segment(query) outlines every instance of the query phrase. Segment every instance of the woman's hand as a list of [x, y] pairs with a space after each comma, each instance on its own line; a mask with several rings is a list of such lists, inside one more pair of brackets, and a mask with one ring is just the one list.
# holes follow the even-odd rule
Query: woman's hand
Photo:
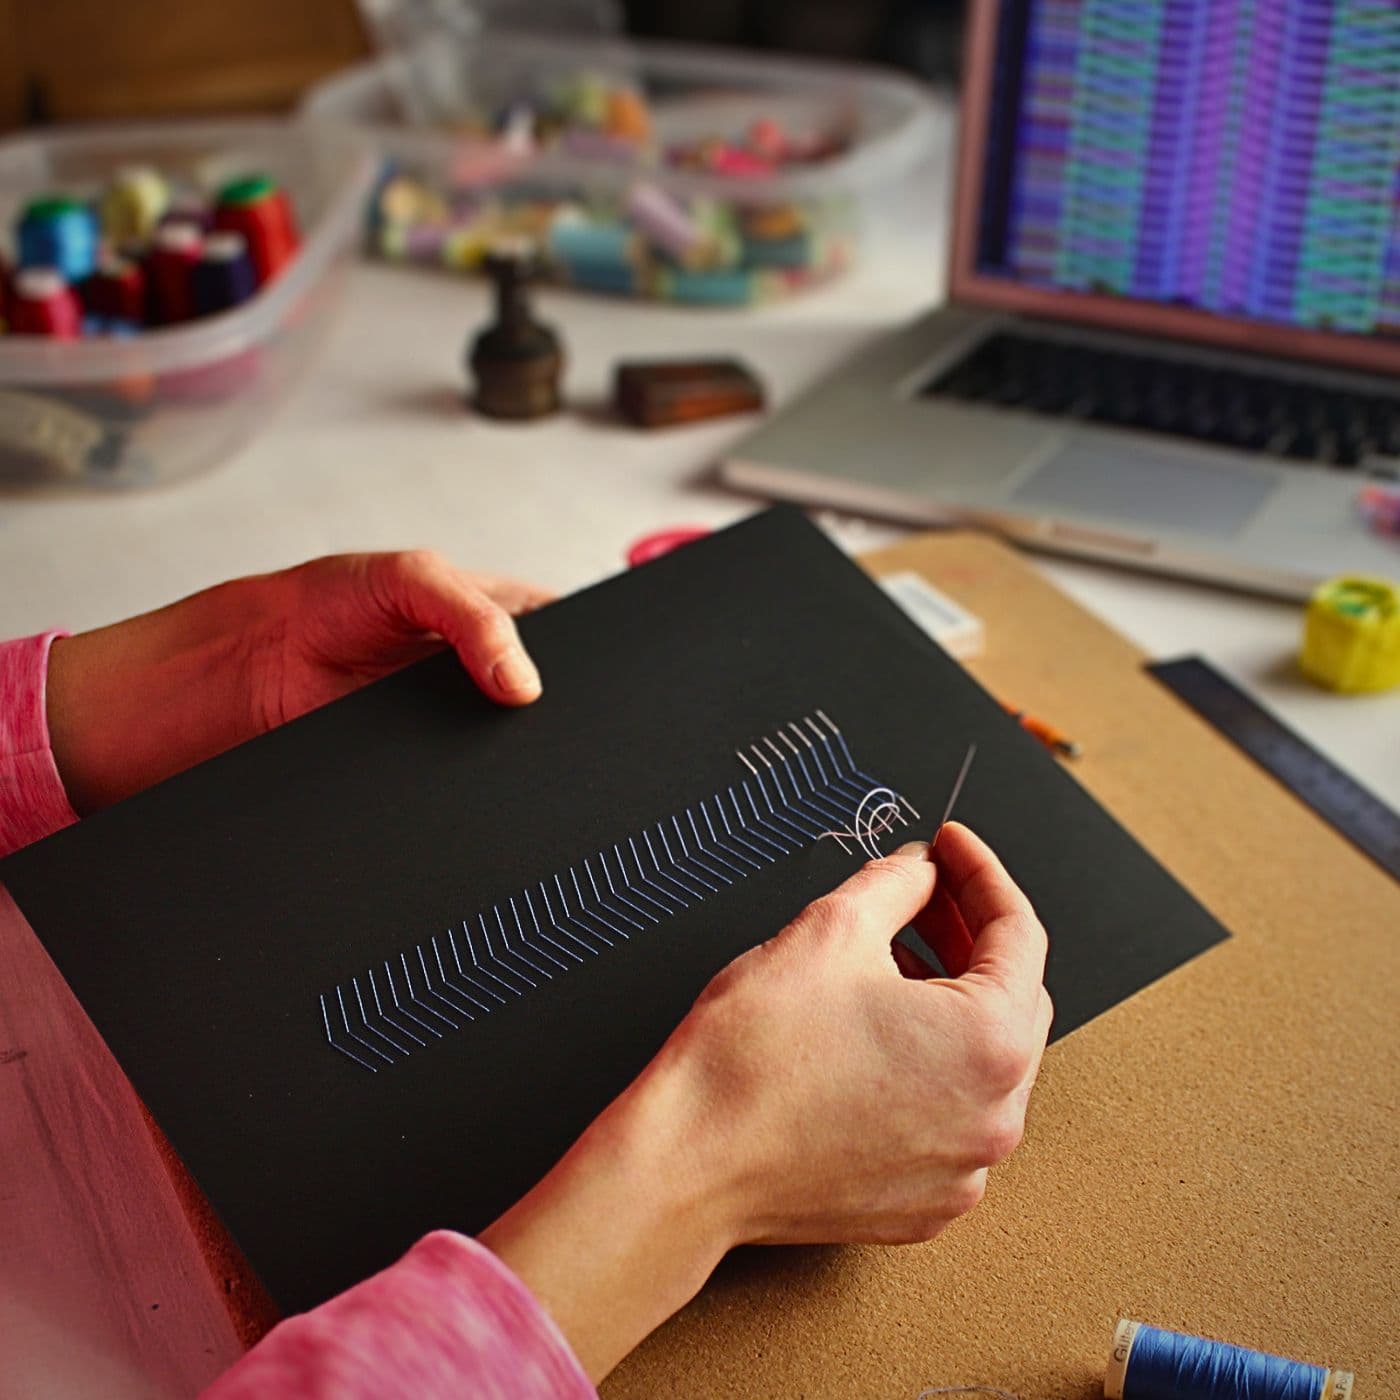
[[330, 556], [286, 571], [224, 583], [156, 612], [57, 642], [51, 650], [46, 703], [53, 753], [71, 803], [80, 814], [96, 810], [359, 687], [444, 645], [451, 645], [482, 691], [500, 704], [526, 704], [540, 695], [540, 678], [520, 641], [512, 617], [550, 600], [548, 594], [527, 584], [461, 572], [430, 551]]
[[[924, 843], [869, 864], [780, 933], [721, 972], [642, 1076], [609, 1108], [543, 1182], [481, 1237], [527, 1282], [562, 1327], [590, 1374], [600, 1378], [651, 1329], [693, 1296], [727, 1248], [745, 1242], [908, 1242], [928, 1239], [982, 1198], [988, 1169], [1016, 1148], [1051, 1021], [1051, 1002], [1042, 985], [1047, 938], [1032, 908], [991, 851], [970, 830], [949, 824], [937, 843], [937, 871]], [[924, 911], [949, 927], [925, 935], [935, 947], [970, 937], [965, 969], [956, 978], [907, 979], [892, 955], [891, 938]], [[938, 878], [941, 900], [929, 904]]]

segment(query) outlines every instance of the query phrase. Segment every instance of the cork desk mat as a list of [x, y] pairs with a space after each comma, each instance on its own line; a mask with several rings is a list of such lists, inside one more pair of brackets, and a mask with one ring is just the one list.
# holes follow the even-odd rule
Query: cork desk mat
[[[1359, 1398], [1400, 1395], [1400, 1037], [1400, 888], [1144, 673], [1138, 650], [1074, 605], [1007, 547], [975, 535], [926, 536], [867, 558], [875, 574], [914, 569], [985, 620], [988, 648], [968, 668], [994, 691], [1043, 713], [1086, 747], [1074, 775], [1225, 923], [1234, 937], [1057, 1044], [1047, 1054], [1022, 1149], [994, 1174], [986, 1202], [928, 1246], [739, 1251], [690, 1307], [648, 1340], [603, 1385], [603, 1396], [915, 1397], [932, 1386], [991, 1384], [1029, 1400], [1085, 1400], [1098, 1395], [1113, 1321], [1121, 1314], [1356, 1371]], [[257, 1291], [9, 898], [0, 900], [0, 1157], [8, 1166], [0, 1206], [0, 1332], [9, 1356], [66, 1357], [73, 1377], [141, 1373], [141, 1385], [104, 1393], [186, 1395], [224, 1368], [268, 1321]], [[34, 1393], [69, 1393], [36, 1370]]]

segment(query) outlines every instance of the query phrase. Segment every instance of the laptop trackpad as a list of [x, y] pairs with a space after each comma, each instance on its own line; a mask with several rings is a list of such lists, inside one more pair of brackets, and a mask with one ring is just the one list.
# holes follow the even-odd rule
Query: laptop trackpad
[[1011, 499], [1043, 510], [1066, 511], [1221, 538], [1237, 535], [1277, 487], [1276, 473], [1247, 466], [1220, 465], [1184, 454], [1080, 441], [1064, 446], [1034, 469], [1011, 493]]

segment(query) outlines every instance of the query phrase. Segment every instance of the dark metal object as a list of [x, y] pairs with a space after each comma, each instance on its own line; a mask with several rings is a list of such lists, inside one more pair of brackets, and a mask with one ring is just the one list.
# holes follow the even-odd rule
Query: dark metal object
[[552, 414], [560, 407], [560, 383], [564, 358], [560, 341], [552, 328], [534, 319], [527, 291], [534, 264], [528, 254], [512, 250], [491, 253], [484, 264], [496, 291], [496, 320], [475, 338], [467, 362], [474, 385], [471, 402], [478, 412], [495, 418], [528, 420]]

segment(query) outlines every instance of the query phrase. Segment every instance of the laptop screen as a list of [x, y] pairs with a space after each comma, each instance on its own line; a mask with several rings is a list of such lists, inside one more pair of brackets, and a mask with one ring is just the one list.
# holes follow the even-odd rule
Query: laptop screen
[[1400, 4], [1395, 0], [1002, 0], [999, 10], [975, 259], [978, 273], [1047, 289], [1131, 298], [1301, 328], [1400, 336]]

